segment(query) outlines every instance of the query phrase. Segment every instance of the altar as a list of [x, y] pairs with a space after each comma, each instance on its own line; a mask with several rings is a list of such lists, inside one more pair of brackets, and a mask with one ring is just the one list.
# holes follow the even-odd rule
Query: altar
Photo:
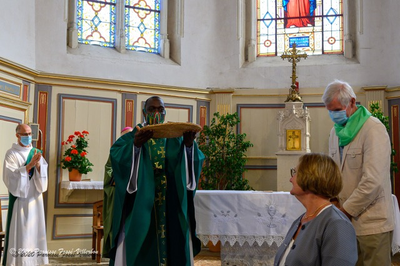
[[101, 194], [103, 194], [103, 190], [104, 184], [103, 186], [103, 181], [81, 181], [77, 182], [69, 181], [62, 181], [61, 184], [61, 202], [68, 202], [68, 200], [72, 193], [76, 190], [84, 190], [89, 191], [93, 190], [101, 192]]
[[[277, 248], [281, 245], [288, 230], [294, 220], [306, 211], [303, 205], [293, 196], [288, 192], [237, 191], [211, 190], [198, 190], [194, 199], [196, 220], [196, 229], [197, 235], [205, 246], [210, 241], [215, 245], [219, 240], [221, 243], [221, 265], [272, 265]], [[393, 233], [392, 250], [392, 255], [400, 251], [400, 215], [398, 203], [396, 198], [393, 194], [393, 209], [395, 216], [395, 228]]]
[[281, 245], [287, 232], [293, 221], [306, 211], [303, 205], [293, 196], [288, 192], [237, 191], [212, 191], [198, 190], [194, 200], [196, 211], [196, 227], [197, 235], [205, 246], [210, 241], [215, 245], [219, 240], [221, 243], [221, 261], [222, 265], [272, 265], [277, 248]]

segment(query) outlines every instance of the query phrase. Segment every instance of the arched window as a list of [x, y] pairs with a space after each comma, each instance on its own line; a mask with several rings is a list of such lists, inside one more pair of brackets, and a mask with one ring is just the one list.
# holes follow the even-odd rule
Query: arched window
[[148, 0], [144, 1], [130, 0], [126, 0], [125, 9], [125, 22], [126, 44], [126, 49], [137, 51], [142, 51], [154, 53], [159, 53], [160, 31], [160, 0]]
[[334, 54], [343, 54], [344, 48], [344, 41], [342, 0], [257, 0], [257, 56], [280, 56], [296, 42], [296, 48], [305, 52], [309, 55]]
[[[163, 35], [161, 26], [166, 20], [166, 13], [162, 18], [161, 13], [161, 0], [125, 0], [121, 1], [113, 0], [76, 0], [76, 6], [72, 6], [72, 9], [76, 10], [75, 18], [69, 23], [73, 25], [69, 29], [69, 47], [76, 48], [78, 43], [108, 47], [112, 47], [122, 52], [126, 50], [139, 51], [160, 54], [167, 58], [169, 57], [169, 46], [167, 37], [167, 29], [166, 24], [163, 29], [165, 33]], [[76, 44], [74, 44], [74, 33], [77, 32]], [[73, 29], [76, 24], [76, 30]], [[76, 23], [72, 24], [74, 20]]]
[[115, 36], [116, 14], [116, 0], [93, 1], [81, 0], [77, 0], [77, 18], [78, 40], [79, 43], [103, 46], [108, 47], [115, 47]]

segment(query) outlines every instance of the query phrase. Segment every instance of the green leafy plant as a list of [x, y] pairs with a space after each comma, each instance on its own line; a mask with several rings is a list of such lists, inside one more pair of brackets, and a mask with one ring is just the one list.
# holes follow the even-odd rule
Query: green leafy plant
[[202, 170], [202, 178], [200, 182], [200, 188], [208, 190], [252, 190], [247, 179], [243, 178], [243, 173], [245, 172], [246, 156], [245, 151], [254, 145], [249, 141], [245, 141], [246, 134], [235, 134], [235, 127], [240, 121], [237, 113], [232, 114], [220, 115], [217, 111], [211, 121], [210, 126], [205, 126], [200, 134], [198, 141], [200, 149], [206, 157], [205, 165]]
[[[373, 116], [380, 120], [382, 123], [386, 128], [389, 134], [390, 131], [389, 120], [388, 116], [385, 116], [382, 111], [380, 107], [378, 102], [372, 102], [369, 107], [370, 107], [370, 111], [372, 115]], [[394, 155], [395, 157], [396, 153], [395, 149], [393, 149], [393, 144], [391, 150], [392, 151], [391, 156], [391, 173], [396, 173], [398, 172], [398, 168], [397, 164], [394, 160]]]
[[62, 142], [62, 146], [65, 150], [60, 164], [63, 169], [68, 169], [68, 171], [72, 171], [72, 169], [76, 169], [82, 174], [86, 174], [92, 171], [91, 167], [93, 165], [86, 156], [87, 152], [86, 148], [88, 147], [88, 142], [86, 138], [89, 132], [84, 130], [82, 133], [79, 131], [75, 131], [74, 135], [70, 135], [67, 140]]

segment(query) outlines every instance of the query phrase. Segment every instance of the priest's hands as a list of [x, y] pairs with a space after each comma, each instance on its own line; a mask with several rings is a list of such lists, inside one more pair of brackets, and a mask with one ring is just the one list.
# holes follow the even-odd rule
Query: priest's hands
[[40, 173], [40, 160], [42, 156], [42, 154], [36, 150], [35, 150], [34, 154], [31, 160], [26, 166], [26, 169], [28, 173], [34, 166]]
[[183, 135], [183, 141], [186, 147], [191, 147], [193, 144], [193, 142], [196, 136], [196, 132], [190, 131], [186, 132], [184, 132]]
[[147, 130], [145, 131], [137, 130], [134, 136], [134, 143], [135, 147], [139, 148], [151, 138], [153, 137], [153, 131], [151, 130]]

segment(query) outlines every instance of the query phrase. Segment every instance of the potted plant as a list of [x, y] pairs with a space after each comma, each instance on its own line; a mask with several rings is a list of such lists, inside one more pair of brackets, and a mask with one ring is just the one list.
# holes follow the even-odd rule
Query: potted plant
[[89, 132], [84, 130], [83, 132], [75, 131], [74, 135], [70, 135], [67, 140], [62, 142], [62, 146], [65, 150], [60, 164], [63, 169], [68, 169], [69, 173], [69, 177], [70, 181], [80, 181], [82, 174], [86, 174], [92, 171], [92, 164], [87, 157], [87, 152], [88, 142], [86, 138]]
[[[384, 114], [381, 109], [378, 102], [372, 102], [369, 107], [370, 109], [371, 115], [375, 117], [380, 120], [386, 128], [389, 135], [390, 132], [389, 117], [384, 115]], [[393, 145], [391, 142], [391, 152], [392, 150], [391, 157], [391, 166], [390, 164], [391, 169], [391, 173], [392, 185], [393, 183], [393, 179], [394, 175], [398, 172], [398, 167], [394, 157], [396, 155], [396, 151], [393, 147]]]
[[239, 117], [237, 113], [232, 114], [220, 115], [217, 111], [211, 121], [210, 126], [205, 126], [200, 134], [198, 141], [200, 149], [206, 157], [205, 164], [202, 169], [202, 178], [200, 182], [201, 189], [210, 190], [251, 190], [248, 180], [243, 178], [243, 174], [245, 170], [246, 158], [245, 151], [254, 145], [249, 141], [245, 141], [246, 134], [239, 134], [235, 133], [235, 128], [240, 122]]

